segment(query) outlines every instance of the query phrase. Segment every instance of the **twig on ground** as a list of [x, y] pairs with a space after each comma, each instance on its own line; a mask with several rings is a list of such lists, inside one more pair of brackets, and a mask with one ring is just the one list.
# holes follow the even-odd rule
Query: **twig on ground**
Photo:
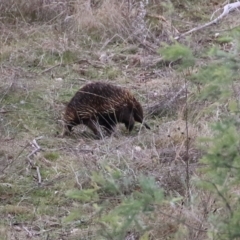
[[70, 80], [74, 80], [77, 81], [75, 80], [79, 81], [83, 81], [84, 82], [89, 81], [87, 79], [83, 78], [75, 78], [77, 79], [72, 79]]
[[184, 93], [186, 88], [187, 88], [187, 84], [185, 83], [176, 94], [169, 99], [171, 100], [168, 100], [168, 101], [164, 103], [165, 102], [161, 101], [153, 105], [148, 107], [147, 112], [148, 115], [153, 115], [151, 114], [157, 113], [161, 111], [165, 111], [167, 109], [171, 109], [171, 108], [176, 101], [177, 100], [178, 100], [181, 95], [182, 94]]
[[24, 226], [23, 229], [27, 232], [27, 236], [31, 238], [35, 235], [30, 231], [27, 229], [28, 228]]
[[[27, 160], [28, 159], [31, 166], [33, 166], [32, 162], [30, 158], [32, 156], [39, 151], [40, 151], [41, 148], [36, 148], [27, 156]], [[33, 146], [31, 143], [30, 144]]]
[[126, 40], [118, 34], [115, 34], [114, 36], [109, 39], [107, 39], [103, 45], [100, 50], [101, 52], [114, 38], [118, 37], [119, 38], [124, 42], [126, 42]]
[[186, 100], [185, 104], [186, 106], [186, 115], [185, 119], [186, 118], [185, 122], [186, 126], [186, 178], [187, 194], [187, 198], [190, 203], [190, 181], [189, 164], [189, 137], [188, 120], [188, 92], [186, 78], [185, 80], [185, 96]]
[[184, 221], [180, 220], [180, 218], [175, 217], [172, 215], [166, 213], [160, 210], [158, 210], [158, 212], [165, 216], [170, 217], [168, 218], [173, 219], [182, 224], [192, 229], [202, 232], [207, 232], [207, 229], [197, 228], [196, 227], [191, 225], [192, 224], [188, 224], [184, 219]]
[[72, 165], [72, 163], [70, 166], [73, 173], [74, 173], [76, 181], [81, 190], [82, 190], [82, 186], [80, 182], [79, 181], [78, 177]]
[[[223, 7], [223, 11], [221, 15], [214, 19], [214, 20], [203, 25], [202, 26], [196, 27], [174, 38], [175, 39], [177, 40], [184, 36], [185, 36], [193, 32], [200, 30], [209, 26], [215, 24], [225, 16], [229, 14], [232, 11], [239, 7], [240, 7], [240, 2], [236, 2], [228, 4]], [[220, 10], [221, 9], [217, 9], [212, 15], [211, 19], [216, 12]]]
[[31, 165], [31, 167], [36, 169], [38, 178], [38, 184], [40, 185], [42, 182], [42, 180], [39, 168], [38, 166], [35, 167], [31, 159], [31, 157], [37, 153], [37, 152], [41, 150], [41, 147], [38, 145], [37, 140], [41, 139], [43, 137], [41, 136], [35, 139], [31, 142], [29, 143], [34, 149], [27, 157], [28, 160], [30, 165]]
[[133, 38], [139, 42], [140, 44], [141, 45], [145, 48], [152, 52], [153, 53], [157, 53], [158, 46], [154, 44], [149, 42], [150, 41], [144, 40], [146, 41], [141, 40], [141, 38], [137, 36], [134, 35]]
[[173, 28], [175, 32], [179, 34], [179, 32], [170, 22], [165, 19], [167, 18], [162, 17], [164, 16], [153, 14], [147, 14], [147, 17], [156, 18], [161, 21], [166, 22], [166, 24], [167, 24], [172, 28]]
[[2, 110], [1, 112], [0, 110], [0, 114], [4, 114], [10, 112], [14, 112], [10, 110]]
[[12, 86], [13, 86], [13, 82], [10, 83], [12, 84], [10, 84], [5, 92], [4, 94], [3, 92], [1, 99], [0, 100], [0, 104], [2, 101], [8, 93]]
[[182, 93], [187, 87], [187, 83], [185, 83], [175, 95], [165, 104], [168, 106], [170, 106]]
[[41, 178], [42, 180], [40, 172], [38, 165], [36, 168], [36, 169], [38, 177], [38, 184], [40, 185], [42, 183]]
[[44, 70], [39, 74], [41, 74], [45, 73], [63, 64], [61, 63], [60, 63], [56, 65], [51, 67]]

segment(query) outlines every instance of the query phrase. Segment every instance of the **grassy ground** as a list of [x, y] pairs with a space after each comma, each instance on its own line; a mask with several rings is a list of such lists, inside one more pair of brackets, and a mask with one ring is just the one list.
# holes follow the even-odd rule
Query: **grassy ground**
[[[128, 197], [139, 188], [137, 178], [142, 175], [153, 177], [159, 187], [163, 188], [166, 196], [183, 199], [174, 203], [160, 205], [151, 218], [141, 215], [142, 224], [151, 227], [141, 239], [206, 239], [205, 229], [206, 213], [214, 209], [214, 202], [212, 196], [190, 184], [191, 197], [196, 199], [190, 207], [184, 203], [188, 193], [186, 183], [186, 135], [189, 139], [189, 171], [193, 179], [200, 174], [195, 170], [199, 167], [198, 160], [202, 153], [196, 147], [196, 137], [211, 135], [207, 123], [217, 118], [216, 107], [202, 102], [197, 105], [194, 97], [197, 92], [197, 86], [191, 85], [189, 92], [189, 102], [188, 134], [186, 130], [185, 100], [178, 98], [172, 109], [163, 114], [147, 114], [149, 108], [170, 98], [185, 84], [185, 74], [180, 74], [169, 65], [159, 61], [160, 55], [154, 53], [133, 41], [121, 40], [111, 41], [105, 36], [99, 36], [94, 24], [90, 33], [76, 30], [66, 31], [58, 30], [58, 23], [41, 22], [29, 23], [21, 19], [16, 22], [1, 22], [0, 89], [0, 180], [0, 233], [1, 239], [100, 239], [99, 234], [106, 226], [101, 225], [98, 206], [107, 206], [104, 211], [108, 212], [119, 204], [123, 198]], [[83, 126], [77, 127], [71, 136], [62, 138], [58, 135], [62, 130], [62, 115], [65, 105], [79, 88], [88, 82], [98, 80], [110, 82], [129, 88], [143, 105], [146, 115], [146, 121], [151, 127], [150, 131], [136, 124], [132, 133], [127, 133], [123, 126], [119, 125], [113, 135], [100, 140], [95, 140], [88, 129]], [[192, 5], [186, 2], [183, 7], [192, 9], [191, 15], [179, 7], [182, 14], [177, 17], [171, 9], [163, 9], [166, 17], [171, 17], [182, 31], [190, 29], [194, 19], [205, 22], [204, 16], [214, 10], [213, 3], [210, 10], [207, 6]], [[99, 199], [80, 201], [67, 197], [68, 190], [83, 189], [98, 189]], [[189, 43], [198, 54], [208, 42], [208, 36], [201, 36], [198, 46], [192, 43], [201, 35], [194, 35]], [[119, 194], [114, 193], [105, 186], [115, 173], [119, 175], [118, 182]], [[129, 235], [134, 234], [135, 228], [130, 226]], [[167, 28], [163, 23], [162, 28], [163, 34]], [[184, 27], [181, 21], [189, 21]], [[203, 60], [199, 58], [199, 65], [203, 64]], [[136, 230], [139, 238], [142, 232]], [[156, 64], [148, 65], [156, 60]], [[119, 30], [120, 25], [114, 26]]]

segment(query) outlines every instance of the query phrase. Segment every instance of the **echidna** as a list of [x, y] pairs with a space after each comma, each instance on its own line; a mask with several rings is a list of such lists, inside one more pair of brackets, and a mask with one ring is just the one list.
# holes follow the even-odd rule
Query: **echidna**
[[143, 122], [143, 110], [141, 105], [129, 91], [120, 87], [111, 84], [100, 82], [94, 82], [96, 83], [91, 83], [84, 86], [77, 92], [68, 104], [65, 111], [64, 120], [65, 125], [64, 134], [67, 132], [71, 132], [72, 128], [77, 125], [82, 123], [90, 128], [99, 139], [101, 136], [99, 129], [99, 126], [103, 127], [110, 135], [117, 123], [124, 123], [127, 129], [130, 131], [133, 129], [135, 121], [143, 124], [146, 128], [151, 129], [147, 124]]

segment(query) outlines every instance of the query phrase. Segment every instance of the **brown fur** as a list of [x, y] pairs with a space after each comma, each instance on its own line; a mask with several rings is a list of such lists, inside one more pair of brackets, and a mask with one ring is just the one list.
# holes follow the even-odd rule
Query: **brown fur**
[[[96, 136], [101, 137], [98, 126], [104, 127], [106, 131], [110, 134], [114, 129], [115, 125], [118, 123], [124, 123], [127, 129], [130, 131], [133, 129], [135, 121], [143, 124], [143, 110], [141, 105], [130, 92], [122, 88], [115, 86], [111, 84], [100, 82], [94, 82], [86, 85], [79, 90], [71, 100], [68, 104], [66, 108], [64, 117], [65, 127], [64, 134], [71, 131], [72, 127], [82, 123], [89, 127], [93, 131]], [[145, 123], [146, 128], [150, 129], [150, 127]]]

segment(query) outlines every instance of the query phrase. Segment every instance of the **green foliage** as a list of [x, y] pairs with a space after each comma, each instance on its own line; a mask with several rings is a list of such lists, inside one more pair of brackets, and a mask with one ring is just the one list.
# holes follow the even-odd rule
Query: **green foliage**
[[71, 87], [70, 89], [66, 88], [62, 90], [59, 94], [58, 99], [59, 101], [65, 103], [65, 104], [68, 103], [73, 96], [79, 89], [81, 87], [77, 86], [73, 86], [75, 87]]
[[107, 66], [103, 68], [98, 68], [90, 66], [87, 70], [85, 74], [88, 78], [93, 79], [108, 79], [113, 80], [117, 78], [121, 73], [121, 71], [116, 67], [114, 67], [110, 65]]
[[67, 191], [66, 196], [71, 197], [69, 198], [80, 200], [78, 201], [85, 202], [94, 201], [98, 200], [98, 195], [96, 191], [96, 189], [88, 189], [84, 190], [71, 190]]
[[96, 185], [100, 188], [101, 188], [102, 193], [106, 194], [115, 195], [120, 191], [119, 189], [120, 187], [116, 177], [114, 175], [114, 171], [111, 175], [109, 174], [108, 176], [96, 173], [97, 172], [93, 172], [92, 178], [92, 182], [97, 184]]
[[43, 198], [51, 196], [51, 192], [45, 189], [36, 189], [31, 192], [31, 193], [33, 197], [38, 198], [36, 197]]
[[65, 223], [72, 222], [76, 220], [79, 220], [82, 216], [82, 214], [80, 210], [78, 209], [77, 211], [71, 212], [68, 216], [63, 219], [64, 224]]
[[208, 174], [213, 182], [217, 185], [223, 185], [228, 178], [229, 174], [235, 176], [236, 180], [240, 180], [240, 178], [237, 174], [240, 168], [240, 154], [239, 149], [240, 138], [238, 133], [238, 129], [231, 121], [227, 121], [216, 123], [213, 127], [215, 134], [213, 138], [209, 139], [208, 143], [210, 144], [207, 154], [203, 157], [202, 162], [207, 164], [207, 170]]
[[63, 52], [61, 56], [63, 60], [63, 63], [69, 64], [67, 63], [72, 63], [77, 60], [77, 57], [78, 53], [68, 50], [67, 50]]
[[[204, 165], [205, 179], [201, 183], [204, 188], [214, 193], [216, 205], [221, 210], [209, 216], [209, 220], [214, 229], [209, 229], [209, 234], [212, 236], [218, 237], [218, 239], [235, 239], [240, 233], [240, 217], [239, 210], [240, 206], [239, 204], [240, 196], [234, 191], [239, 185], [240, 179], [239, 175], [240, 165], [240, 154], [239, 145], [240, 141], [239, 130], [239, 124], [230, 120], [226, 120], [221, 123], [216, 123], [213, 127], [215, 134], [208, 142], [210, 146], [206, 155], [201, 160]], [[205, 138], [204, 142], [206, 142]]]
[[8, 226], [7, 226], [3, 223], [0, 222], [0, 230], [1, 240], [8, 240], [9, 239], [8, 234]]
[[232, 89], [232, 85], [237, 76], [235, 71], [239, 68], [239, 64], [237, 60], [237, 54], [227, 53], [214, 47], [208, 51], [208, 57], [212, 59], [212, 64], [202, 67], [197, 74], [192, 77], [192, 81], [202, 85], [202, 89], [199, 98], [203, 100], [208, 100], [222, 103], [229, 99], [233, 94]]
[[104, 231], [101, 231], [101, 234], [109, 239], [123, 239], [127, 231], [133, 227], [137, 228], [141, 232], [143, 233], [148, 230], [150, 226], [146, 226], [143, 222], [142, 216], [149, 217], [149, 219], [154, 212], [157, 205], [162, 203], [164, 198], [163, 192], [156, 184], [153, 178], [139, 177], [139, 186], [140, 190], [134, 192], [131, 196], [124, 198], [121, 204], [107, 214], [102, 217], [100, 221], [105, 227]]
[[44, 154], [44, 157], [49, 160], [54, 161], [58, 159], [59, 157], [59, 153], [55, 152], [48, 152]]
[[216, 41], [223, 44], [226, 43], [228, 43], [232, 41], [234, 39], [231, 37], [227, 36], [223, 36], [218, 38], [217, 39]]
[[[101, 228], [99, 233], [106, 239], [124, 239], [126, 232], [132, 228], [137, 228], [143, 235], [151, 226], [146, 225], [142, 217], [151, 219], [156, 208], [164, 202], [164, 196], [163, 191], [159, 188], [155, 182], [154, 178], [149, 178], [142, 176], [135, 180], [136, 190], [127, 196], [123, 194], [125, 190], [126, 182], [123, 185], [123, 179], [129, 178], [122, 175], [118, 169], [113, 169], [108, 166], [104, 166], [104, 170], [97, 173], [93, 171], [91, 178], [93, 188], [91, 188], [80, 190], [71, 190], [66, 193], [67, 196], [71, 198], [87, 204], [94, 202], [95, 210], [102, 216], [96, 220], [96, 224], [100, 224]], [[65, 221], [72, 221], [78, 219], [83, 215], [81, 209], [75, 211], [65, 218]], [[120, 203], [114, 207], [109, 211], [109, 200], [103, 201], [103, 199], [108, 199], [111, 197], [117, 198]], [[77, 212], [80, 214], [75, 214]]]
[[119, 69], [115, 67], [111, 66], [107, 66], [104, 70], [103, 75], [104, 78], [112, 80], [116, 79], [121, 73]]
[[240, 111], [239, 106], [239, 101], [235, 96], [234, 82], [238, 77], [237, 71], [239, 67], [238, 52], [230, 53], [224, 52], [216, 48], [211, 48], [208, 55], [213, 60], [211, 65], [202, 67], [193, 79], [202, 84], [203, 88], [200, 94], [202, 98], [210, 100], [217, 104], [222, 104], [228, 102], [228, 109], [232, 114], [222, 113], [218, 121], [212, 125], [213, 135], [211, 138], [205, 138], [200, 141], [205, 145], [204, 150], [206, 153], [201, 160], [204, 165], [202, 171], [204, 175], [200, 183], [201, 186], [213, 193], [215, 200], [216, 207], [219, 211], [209, 214], [209, 220], [210, 226], [208, 233], [210, 239], [238, 239], [240, 235], [240, 216], [239, 212], [240, 206], [240, 197], [235, 190], [239, 187], [240, 181], [240, 177], [239, 173], [240, 169], [240, 137], [239, 133], [240, 127], [238, 116]]
[[[36, 53], [38, 57], [38, 58], [33, 61], [35, 62], [31, 62], [30, 65], [34, 67], [38, 66], [39, 65], [55, 65], [59, 63], [64, 64], [71, 64], [75, 62], [77, 60], [78, 56], [78, 52], [74, 52], [70, 50], [60, 51], [56, 50], [50, 51], [46, 51], [40, 48]], [[24, 58], [25, 58], [25, 56], [21, 56]], [[41, 61], [38, 60], [41, 59]], [[20, 59], [19, 60], [20, 62]]]
[[[53, 122], [50, 116], [50, 108], [49, 104], [45, 101], [44, 96], [46, 93], [41, 94], [40, 92], [36, 91], [26, 92], [21, 89], [17, 88], [16, 89], [12, 88], [7, 95], [6, 94], [2, 100], [2, 104], [9, 110], [9, 114], [6, 115], [8, 119], [14, 119], [14, 121], [11, 121], [5, 129], [7, 132], [8, 129], [12, 132], [21, 130], [23, 132], [30, 131], [35, 134], [37, 132], [41, 129], [42, 133], [44, 128], [49, 134], [49, 124], [52, 124]], [[51, 129], [55, 127], [53, 126]]]
[[182, 60], [181, 61], [179, 69], [182, 70], [189, 67], [193, 66], [195, 63], [195, 59], [192, 53], [191, 49], [186, 46], [180, 44], [176, 42], [175, 44], [171, 45], [165, 45], [163, 48], [159, 49], [159, 52], [163, 57], [166, 61], [174, 62], [178, 60]]

